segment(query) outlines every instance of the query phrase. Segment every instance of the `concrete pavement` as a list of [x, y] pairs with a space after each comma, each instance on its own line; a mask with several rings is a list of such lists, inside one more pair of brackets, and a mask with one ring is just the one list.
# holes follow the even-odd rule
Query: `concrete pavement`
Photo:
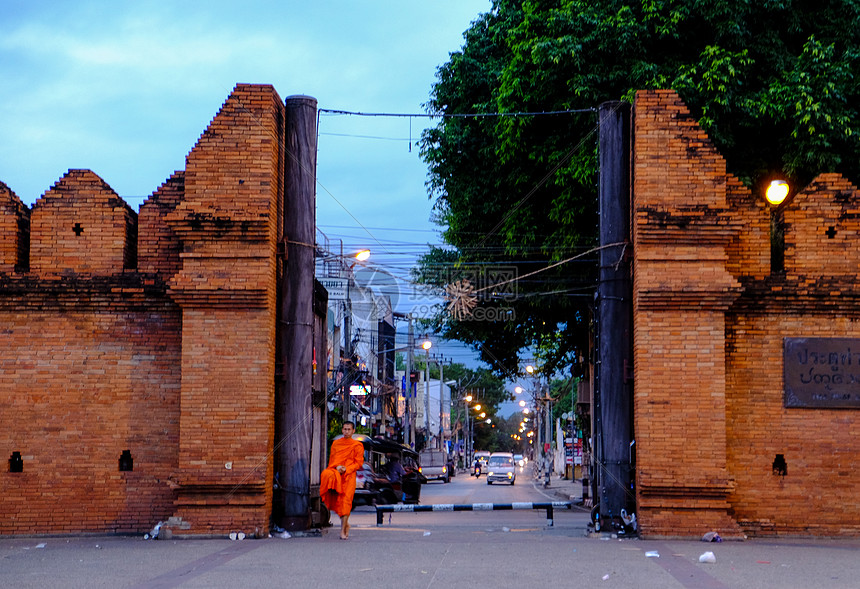
[[[337, 523], [316, 536], [234, 541], [223, 539], [144, 540], [142, 536], [0, 538], [0, 587], [29, 588], [211, 588], [266, 585], [305, 588], [351, 587], [444, 589], [494, 586], [503, 588], [554, 587], [757, 589], [857, 588], [860, 584], [860, 539], [750, 540], [743, 542], [654, 541], [614, 538], [609, 534], [588, 534], [588, 509], [556, 510], [553, 527], [547, 527], [543, 512], [505, 511], [396, 514], [377, 527], [375, 509], [364, 506], [353, 513], [351, 538], [344, 542], [337, 537]], [[581, 481], [552, 480], [549, 488], [536, 487], [549, 498], [568, 500], [581, 489]], [[699, 556], [707, 551], [714, 552], [715, 563], [699, 563]]]
[[[341, 542], [332, 528], [315, 537], [231, 541], [227, 539], [147, 541], [140, 537], [0, 538], [0, 586], [20, 588], [169, 588], [213, 588], [246, 586], [411, 588], [494, 587], [513, 588], [539, 587], [724, 588], [857, 588], [860, 577], [860, 540], [835, 540], [758, 541], [711, 543], [675, 541], [646, 541], [585, 535], [588, 515], [582, 512], [557, 512], [554, 528], [546, 528], [539, 513], [507, 512], [424, 514], [399, 514], [394, 523], [376, 527], [374, 510], [365, 508], [353, 515], [354, 525], [350, 540]], [[705, 550], [714, 552], [716, 563], [704, 564], [697, 560]]]

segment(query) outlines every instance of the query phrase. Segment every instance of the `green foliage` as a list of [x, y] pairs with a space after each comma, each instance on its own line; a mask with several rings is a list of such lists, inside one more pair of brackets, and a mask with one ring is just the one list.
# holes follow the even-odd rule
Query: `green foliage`
[[572, 412], [576, 399], [576, 386], [578, 379], [572, 377], [567, 379], [555, 379], [550, 382], [550, 388], [549, 395], [553, 400], [552, 409], [553, 419], [559, 418], [565, 413]]
[[[538, 116], [446, 117], [421, 137], [421, 153], [429, 168], [428, 189], [448, 248], [431, 250], [415, 273], [419, 281], [442, 286], [467, 278], [477, 290], [477, 306], [496, 320], [465, 320], [440, 312], [435, 325], [448, 337], [472, 344], [500, 375], [515, 371], [522, 348], [539, 349], [549, 370], [565, 366], [586, 350], [590, 298], [595, 281], [594, 255], [582, 255], [596, 244], [597, 135], [594, 108], [607, 100], [632, 100], [636, 89], [675, 88], [725, 157], [730, 171], [751, 187], [778, 171], [796, 184], [805, 184], [821, 172], [837, 171], [856, 181], [860, 180], [860, 130], [857, 109], [860, 87], [855, 77], [860, 49], [860, 5], [856, 1], [792, 2], [785, 0], [525, 0], [494, 0], [491, 11], [477, 18], [465, 35], [465, 46], [439, 68], [427, 110], [446, 115], [551, 112], [586, 109], [582, 112]], [[520, 280], [495, 290], [499, 268], [516, 274]], [[553, 262], [571, 260], [528, 277]]]

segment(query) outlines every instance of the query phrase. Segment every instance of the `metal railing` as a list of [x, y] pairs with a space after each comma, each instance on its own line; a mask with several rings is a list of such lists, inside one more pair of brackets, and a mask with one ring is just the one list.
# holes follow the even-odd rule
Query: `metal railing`
[[383, 513], [404, 512], [436, 512], [469, 511], [521, 510], [545, 510], [549, 528], [553, 526], [554, 508], [565, 509], [571, 509], [571, 502], [555, 501], [553, 502], [519, 502], [499, 504], [493, 503], [453, 504], [436, 504], [426, 505], [406, 504], [376, 505], [377, 526], [383, 526]]

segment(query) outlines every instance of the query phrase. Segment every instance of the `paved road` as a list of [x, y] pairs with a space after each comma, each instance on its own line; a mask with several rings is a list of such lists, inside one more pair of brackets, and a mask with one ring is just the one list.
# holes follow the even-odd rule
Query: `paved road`
[[[352, 538], [341, 542], [336, 533], [327, 531], [316, 537], [272, 538], [261, 540], [191, 540], [147, 541], [137, 537], [34, 538], [0, 539], [0, 587], [126, 588], [212, 588], [245, 586], [410, 588], [497, 587], [524, 589], [533, 587], [728, 588], [857, 588], [860, 584], [860, 540], [830, 541], [759, 541], [710, 543], [675, 541], [644, 541], [587, 535], [588, 514], [583, 511], [555, 511], [555, 526], [548, 528], [542, 512], [525, 511], [398, 513], [377, 528], [374, 509], [365, 507], [354, 513]], [[431, 483], [422, 490], [422, 502], [480, 502], [513, 496], [520, 500], [544, 500], [543, 491], [524, 478], [513, 487], [488, 485], [471, 477], [461, 476], [448, 485]], [[701, 564], [697, 559], [706, 549], [715, 552], [716, 564]]]

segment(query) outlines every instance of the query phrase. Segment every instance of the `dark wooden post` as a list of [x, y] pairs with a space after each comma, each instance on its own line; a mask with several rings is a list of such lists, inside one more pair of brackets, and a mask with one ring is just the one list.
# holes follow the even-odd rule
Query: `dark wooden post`
[[286, 99], [283, 227], [287, 256], [282, 288], [281, 323], [279, 327], [280, 349], [283, 355], [283, 380], [277, 408], [282, 426], [279, 439], [281, 443], [278, 468], [283, 489], [283, 527], [289, 530], [302, 530], [310, 527], [310, 481], [312, 430], [312, 371], [315, 213], [316, 123], [316, 99], [305, 96], [293, 96]]
[[632, 405], [631, 323], [632, 303], [629, 263], [630, 192], [630, 105], [622, 102], [607, 102], [599, 106], [599, 240], [600, 245], [597, 308], [598, 319], [595, 412], [597, 438], [600, 513], [602, 518], [618, 517], [622, 508], [628, 508], [631, 477]]

